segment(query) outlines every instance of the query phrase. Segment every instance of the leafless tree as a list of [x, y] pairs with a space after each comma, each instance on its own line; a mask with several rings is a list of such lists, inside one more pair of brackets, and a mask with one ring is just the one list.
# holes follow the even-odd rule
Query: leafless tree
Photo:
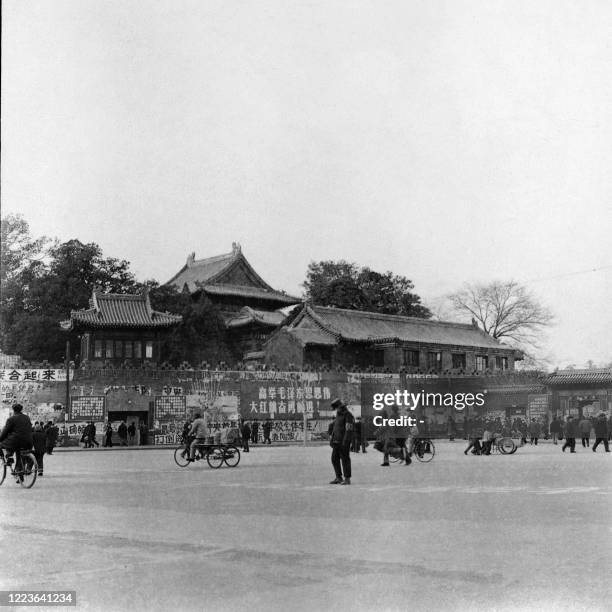
[[505, 282], [495, 281], [485, 285], [468, 284], [459, 291], [448, 296], [455, 311], [464, 315], [471, 315], [472, 322], [496, 339], [511, 341], [528, 352], [539, 347], [541, 337], [545, 329], [553, 324], [554, 316], [550, 309], [538, 302], [525, 287], [514, 281]]

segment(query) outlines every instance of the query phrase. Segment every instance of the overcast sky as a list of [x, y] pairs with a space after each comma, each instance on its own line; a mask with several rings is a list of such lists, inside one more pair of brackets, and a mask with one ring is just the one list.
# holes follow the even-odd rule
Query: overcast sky
[[272, 286], [298, 295], [310, 260], [344, 259], [409, 277], [426, 302], [469, 282], [514, 279], [527, 284], [558, 316], [546, 346], [557, 365], [612, 361], [612, 4], [609, 0], [499, 1], [259, 1], [4, 0], [2, 29], [2, 214], [22, 212], [35, 234], [99, 243], [106, 255], [129, 259], [138, 278], [168, 281], [193, 250], [198, 258], [229, 252], [235, 240], [256, 269]]

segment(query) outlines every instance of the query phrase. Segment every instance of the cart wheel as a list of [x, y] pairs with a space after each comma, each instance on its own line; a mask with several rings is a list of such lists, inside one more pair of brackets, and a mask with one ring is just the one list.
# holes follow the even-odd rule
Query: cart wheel
[[211, 468], [220, 468], [224, 461], [224, 452], [222, 448], [212, 448], [207, 454], [206, 457], [208, 463]]
[[224, 460], [226, 464], [230, 467], [235, 467], [239, 464], [240, 460], [240, 452], [238, 448], [234, 445], [230, 445], [224, 448]]

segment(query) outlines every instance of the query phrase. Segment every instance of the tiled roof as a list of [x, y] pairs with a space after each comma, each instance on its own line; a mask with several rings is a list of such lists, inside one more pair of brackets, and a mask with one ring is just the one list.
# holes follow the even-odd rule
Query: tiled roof
[[284, 305], [293, 305], [300, 302], [300, 298], [295, 297], [272, 290], [267, 290], [251, 286], [224, 284], [205, 284], [200, 287], [206, 292], [213, 295], [222, 295], [247, 297], [278, 302]]
[[299, 340], [304, 345], [312, 344], [323, 345], [334, 345], [338, 343], [337, 338], [322, 330], [305, 328], [291, 328], [287, 331]]
[[586, 370], [564, 370], [558, 371], [552, 374], [546, 379], [546, 383], [550, 385], [561, 385], [587, 383], [612, 383], [612, 369], [588, 369]]
[[344, 339], [351, 341], [390, 342], [395, 341], [447, 345], [465, 346], [514, 351], [512, 347], [502, 344], [481, 330], [469, 324], [435, 321], [419, 318], [316, 306], [306, 306], [303, 311], [292, 323], [292, 327], [299, 327], [301, 321], [306, 317], [314, 321], [319, 328]]
[[151, 308], [148, 292], [136, 295], [116, 294], [106, 294], [94, 291], [90, 300], [91, 308], [77, 311], [71, 311], [70, 319], [61, 323], [61, 327], [68, 331], [78, 326], [87, 327], [168, 327], [179, 323], [183, 319], [180, 315], [158, 312]]
[[276, 327], [282, 324], [286, 317], [286, 315], [279, 311], [266, 311], [253, 309], [247, 306], [241, 309], [237, 315], [226, 320], [225, 324], [229, 328], [241, 327], [253, 323], [271, 327]]
[[197, 283], [205, 283], [224, 271], [234, 260], [240, 252], [235, 250], [229, 253], [199, 260], [195, 260], [193, 253], [189, 256], [185, 265], [178, 273], [167, 282], [168, 285], [175, 285], [181, 290], [186, 284], [191, 293], [197, 291], [199, 287]]

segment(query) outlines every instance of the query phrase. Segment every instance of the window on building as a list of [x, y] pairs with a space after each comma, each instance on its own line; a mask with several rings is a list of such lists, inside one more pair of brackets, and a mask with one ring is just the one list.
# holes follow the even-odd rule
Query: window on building
[[487, 369], [488, 367], [488, 356], [484, 355], [476, 355], [476, 369], [479, 371], [483, 371]]
[[123, 356], [123, 341], [119, 340], [115, 340], [115, 357], [118, 358], [122, 358]]
[[142, 345], [140, 341], [135, 341], [134, 344], [134, 358], [139, 359], [143, 358], [142, 357]]
[[97, 358], [103, 358], [103, 344], [102, 340], [95, 340], [94, 349], [94, 357]]
[[465, 369], [466, 365], [466, 353], [452, 353], [452, 365], [453, 369]]
[[507, 370], [508, 368], [508, 357], [496, 356], [495, 361], [496, 359], [496, 368], [502, 370]]
[[113, 340], [106, 340], [106, 352], [105, 356], [108, 360], [108, 358], [113, 358]]
[[152, 359], [153, 355], [153, 342], [151, 341], [146, 341], [145, 352], [145, 358], [148, 359]]
[[125, 358], [130, 360], [133, 356], [133, 345], [132, 341], [125, 341], [124, 345], [125, 351]]
[[407, 367], [419, 367], [419, 351], [410, 349], [403, 349], [403, 365]]
[[427, 361], [428, 369], [433, 369], [437, 370], [441, 369], [441, 352], [428, 352], [427, 357]]

